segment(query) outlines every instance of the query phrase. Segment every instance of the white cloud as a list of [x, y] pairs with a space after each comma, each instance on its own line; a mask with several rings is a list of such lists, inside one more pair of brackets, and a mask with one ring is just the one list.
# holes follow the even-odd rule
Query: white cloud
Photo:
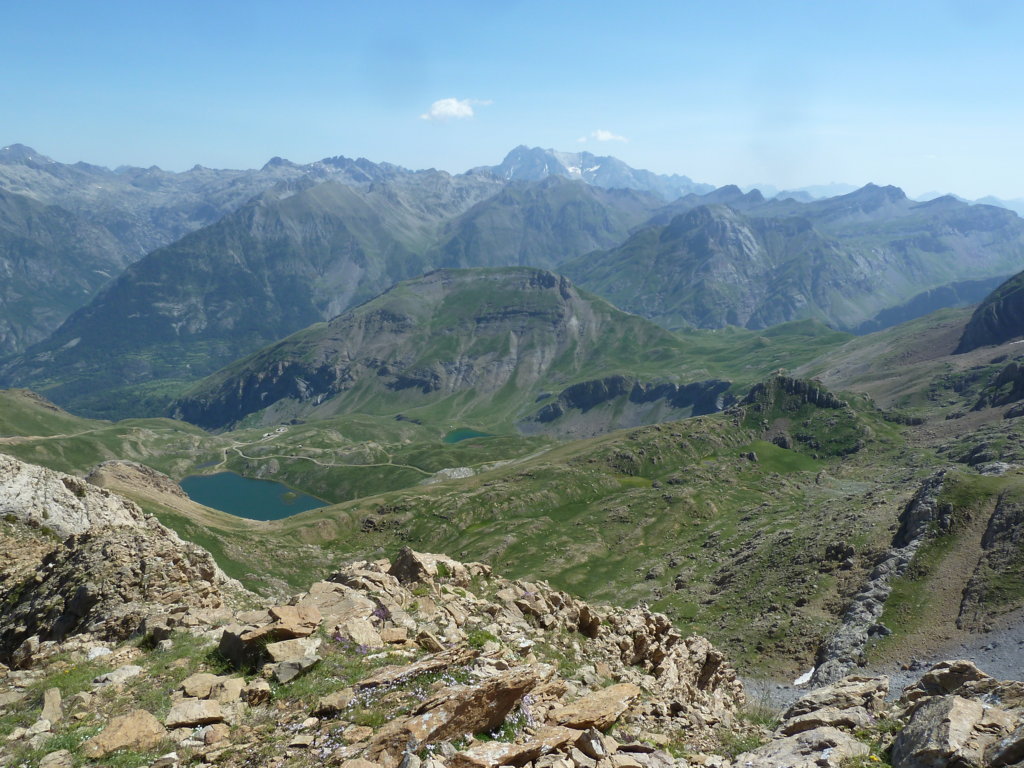
[[424, 120], [435, 120], [444, 121], [450, 119], [467, 119], [475, 116], [473, 105], [485, 106], [491, 104], [489, 100], [446, 98], [433, 102], [428, 111], [419, 117]]
[[577, 139], [578, 143], [585, 143], [590, 140], [601, 142], [615, 141], [625, 143], [629, 141], [626, 137], [619, 135], [607, 130], [602, 129], [598, 129], [588, 134]]

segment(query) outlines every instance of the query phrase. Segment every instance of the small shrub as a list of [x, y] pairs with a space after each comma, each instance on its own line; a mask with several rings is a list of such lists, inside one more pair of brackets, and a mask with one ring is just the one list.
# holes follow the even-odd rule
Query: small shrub
[[494, 641], [498, 641], [498, 638], [493, 634], [485, 630], [475, 630], [468, 635], [467, 640], [467, 644], [471, 647], [479, 649], [483, 647], [487, 642]]

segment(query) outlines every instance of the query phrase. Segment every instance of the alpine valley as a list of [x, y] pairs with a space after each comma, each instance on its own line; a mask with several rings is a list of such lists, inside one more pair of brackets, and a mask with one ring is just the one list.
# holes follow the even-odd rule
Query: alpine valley
[[350, 768], [662, 768], [767, 766], [1022, 766], [1024, 758], [1024, 549], [1024, 221], [1011, 209], [947, 196], [915, 202], [896, 187], [871, 184], [837, 196], [720, 187], [635, 169], [614, 158], [517, 146], [501, 163], [457, 174], [335, 157], [301, 166], [276, 157], [257, 170], [105, 168], [56, 162], [21, 144], [0, 149], [0, 575], [0, 766], [346, 766]]

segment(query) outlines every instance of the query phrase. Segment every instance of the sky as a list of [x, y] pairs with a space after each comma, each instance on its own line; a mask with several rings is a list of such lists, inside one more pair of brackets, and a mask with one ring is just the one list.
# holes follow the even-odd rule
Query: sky
[[457, 172], [497, 162], [519, 144], [615, 155], [631, 165], [717, 185], [766, 183], [782, 189], [833, 182], [895, 184], [910, 193], [951, 192], [967, 197], [1024, 198], [1024, 4], [1013, 0], [915, 0], [671, 2], [432, 2], [165, 0], [10, 0], [0, 3], [0, 146], [22, 142], [59, 161], [185, 169], [195, 165], [251, 169], [278, 155], [300, 163], [340, 155]]

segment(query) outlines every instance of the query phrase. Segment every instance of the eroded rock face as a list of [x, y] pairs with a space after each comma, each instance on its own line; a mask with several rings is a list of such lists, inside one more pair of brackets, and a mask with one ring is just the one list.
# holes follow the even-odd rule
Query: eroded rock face
[[0, 597], [0, 611], [5, 617], [0, 633], [0, 659], [7, 658], [29, 637], [60, 641], [73, 634], [88, 633], [105, 640], [121, 640], [136, 632], [148, 617], [180, 607], [211, 610], [225, 609], [225, 592], [244, 591], [222, 573], [208, 552], [182, 539], [151, 518], [133, 526], [99, 528], [70, 536], [43, 560], [34, 573]]
[[406, 751], [414, 751], [438, 741], [456, 739], [463, 735], [492, 730], [502, 724], [510, 711], [540, 680], [536, 670], [523, 667], [491, 678], [478, 685], [449, 688], [428, 699], [406, 719], [395, 721], [384, 727], [376, 736], [367, 750], [368, 757], [388, 768], [399, 766]]
[[137, 505], [107, 490], [96, 487], [80, 478], [23, 462], [8, 455], [0, 455], [0, 515], [10, 514], [31, 525], [49, 528], [61, 537], [83, 533], [100, 526], [137, 528], [144, 525], [145, 516]]
[[945, 768], [949, 766], [984, 766], [985, 749], [995, 743], [1012, 729], [1015, 719], [1001, 708], [987, 706], [978, 700], [951, 695], [931, 698], [917, 708], [906, 727], [900, 732], [893, 745], [892, 754], [893, 764], [899, 768]]
[[850, 759], [868, 755], [870, 750], [867, 745], [845, 732], [832, 727], [820, 727], [780, 739], [773, 740], [755, 750], [739, 755], [734, 762], [739, 766], [755, 766], [759, 768], [839, 768]]

